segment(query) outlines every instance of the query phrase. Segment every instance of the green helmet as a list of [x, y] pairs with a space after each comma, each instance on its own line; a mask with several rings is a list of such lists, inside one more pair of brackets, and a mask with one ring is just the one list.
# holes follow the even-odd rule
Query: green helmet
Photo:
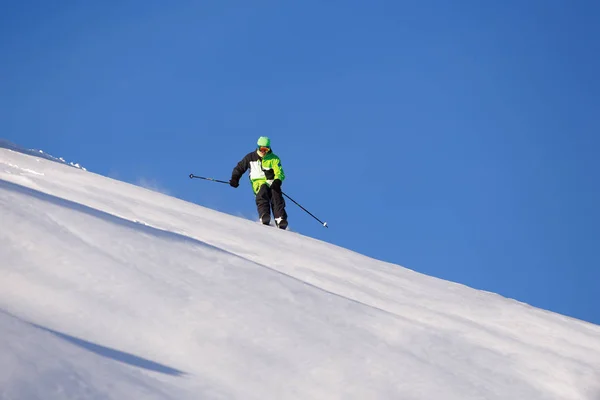
[[269, 147], [270, 149], [270, 139], [267, 137], [263, 136], [259, 138], [257, 142], [258, 147]]

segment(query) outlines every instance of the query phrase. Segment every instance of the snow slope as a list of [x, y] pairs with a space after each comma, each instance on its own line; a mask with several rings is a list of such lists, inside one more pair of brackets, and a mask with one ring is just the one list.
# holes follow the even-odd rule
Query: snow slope
[[6, 149], [0, 151], [0, 399], [462, 399], [600, 399], [600, 326], [541, 310], [497, 295], [427, 276], [292, 232], [282, 231], [68, 166]]
[[87, 169], [81, 166], [77, 163], [71, 162], [67, 163], [64, 158], [60, 157], [55, 157], [49, 154], [45, 153], [41, 150], [29, 149], [24, 148], [9, 141], [4, 139], [0, 139], [0, 148], [7, 149], [45, 159], [69, 165], [73, 167], [81, 169], [85, 171]]

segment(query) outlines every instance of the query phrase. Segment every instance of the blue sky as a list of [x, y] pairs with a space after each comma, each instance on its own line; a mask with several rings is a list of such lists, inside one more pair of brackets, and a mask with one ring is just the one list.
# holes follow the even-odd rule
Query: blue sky
[[148, 185], [180, 198], [234, 215], [256, 219], [252, 192], [246, 180], [237, 188], [187, 178], [190, 173], [228, 180], [237, 161], [254, 148], [258, 136], [271, 136], [274, 152], [281, 157], [287, 177], [282, 190], [331, 226], [327, 230], [288, 200], [289, 227], [298, 232], [430, 275], [461, 283], [584, 320], [600, 324], [600, 171], [597, 152], [600, 147], [600, 4], [590, 1], [345, 1], [222, 1], [122, 1], [118, 2], [28, 1], [2, 5], [0, 28], [0, 137], [83, 164], [90, 171], [133, 183]]

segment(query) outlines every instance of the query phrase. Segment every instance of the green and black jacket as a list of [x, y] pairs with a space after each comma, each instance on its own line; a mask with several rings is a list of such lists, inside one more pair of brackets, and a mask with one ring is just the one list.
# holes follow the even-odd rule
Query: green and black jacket
[[256, 194], [262, 185], [275, 179], [284, 180], [285, 176], [279, 157], [274, 154], [270, 151], [262, 157], [259, 155], [258, 151], [253, 151], [245, 156], [236, 166], [232, 172], [232, 180], [239, 180], [244, 173], [249, 169], [250, 171], [249, 177], [251, 182], [254, 193]]

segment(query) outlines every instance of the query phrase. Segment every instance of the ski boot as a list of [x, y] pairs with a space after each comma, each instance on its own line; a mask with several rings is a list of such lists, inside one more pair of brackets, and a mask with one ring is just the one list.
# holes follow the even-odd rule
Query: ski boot
[[275, 219], [276, 224], [278, 228], [285, 230], [288, 226], [288, 224], [287, 220], [280, 217]]
[[264, 225], [269, 225], [270, 223], [270, 215], [268, 214], [264, 214], [260, 217], [259, 221]]

